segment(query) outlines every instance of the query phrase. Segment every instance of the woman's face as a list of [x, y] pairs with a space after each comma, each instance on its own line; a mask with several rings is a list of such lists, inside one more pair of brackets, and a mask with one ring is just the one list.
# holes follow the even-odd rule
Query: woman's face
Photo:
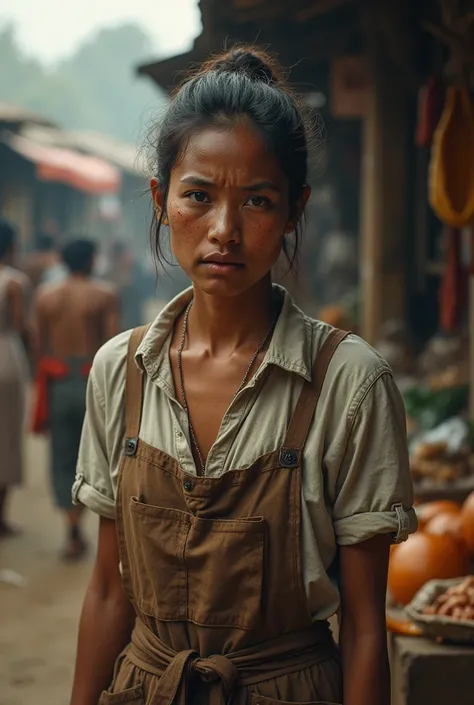
[[[284, 237], [294, 230], [295, 222], [289, 219], [288, 181], [274, 157], [269, 153], [257, 132], [245, 121], [228, 128], [209, 127], [203, 129], [192, 137], [172, 170], [165, 213], [170, 229], [172, 251], [182, 268], [197, 287], [207, 294], [221, 296], [235, 296], [249, 289], [267, 276], [280, 254]], [[162, 194], [155, 179], [151, 181], [156, 209], [163, 209]]]

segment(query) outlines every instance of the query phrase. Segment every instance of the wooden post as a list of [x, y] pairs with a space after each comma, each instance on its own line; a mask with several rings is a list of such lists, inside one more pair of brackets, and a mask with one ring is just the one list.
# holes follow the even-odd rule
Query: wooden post
[[380, 135], [379, 110], [376, 92], [373, 88], [368, 105], [368, 111], [363, 124], [362, 155], [360, 250], [361, 336], [370, 343], [375, 343], [381, 319], [381, 238], [380, 240], [382, 195], [381, 184]]
[[[387, 56], [386, 48], [372, 16], [367, 20], [368, 58], [372, 83], [372, 91], [364, 123], [362, 149], [361, 216], [360, 237], [361, 307], [361, 334], [371, 345], [377, 342], [382, 323], [390, 318], [405, 319], [406, 293], [405, 260], [407, 251], [406, 244], [407, 110], [407, 91], [400, 76], [400, 71]], [[369, 1], [366, 10], [375, 7]]]
[[470, 227], [470, 256], [469, 279], [468, 313], [469, 327], [469, 390], [470, 394], [469, 401], [469, 419], [474, 422], [474, 222]]

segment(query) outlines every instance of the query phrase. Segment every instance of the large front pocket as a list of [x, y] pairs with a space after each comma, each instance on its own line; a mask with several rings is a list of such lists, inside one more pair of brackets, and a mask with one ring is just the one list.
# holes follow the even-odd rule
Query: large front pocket
[[132, 497], [131, 504], [131, 527], [133, 534], [133, 550], [129, 551], [130, 569], [134, 598], [138, 608], [147, 614], [166, 621], [181, 620], [215, 626], [235, 626], [245, 629], [252, 629], [260, 619], [264, 560], [265, 522], [262, 517], [233, 520], [217, 520], [201, 519], [185, 512], [148, 505]]
[[249, 630], [255, 626], [261, 615], [265, 534], [265, 522], [263, 518], [254, 518], [235, 520], [210, 520], [193, 517], [186, 545], [185, 559], [188, 572], [188, 619], [198, 624], [217, 626], [238, 627]]

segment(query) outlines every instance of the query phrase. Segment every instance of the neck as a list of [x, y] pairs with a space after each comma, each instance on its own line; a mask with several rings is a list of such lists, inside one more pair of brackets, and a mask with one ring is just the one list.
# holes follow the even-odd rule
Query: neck
[[70, 272], [69, 277], [71, 279], [76, 281], [79, 280], [85, 280], [90, 278], [90, 274], [89, 273], [79, 272]]
[[205, 294], [195, 287], [193, 304], [189, 315], [188, 328], [188, 335], [197, 345], [202, 346], [210, 355], [230, 354], [240, 347], [247, 346], [254, 347], [258, 345], [268, 331], [272, 321], [272, 288], [270, 276], [258, 283], [249, 290], [236, 297], [216, 297]]

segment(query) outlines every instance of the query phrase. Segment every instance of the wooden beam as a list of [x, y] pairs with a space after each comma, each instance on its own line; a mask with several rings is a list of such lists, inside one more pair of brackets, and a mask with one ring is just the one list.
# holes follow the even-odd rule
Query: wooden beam
[[308, 6], [296, 11], [295, 18], [296, 22], [304, 22], [313, 18], [321, 15], [353, 2], [355, 0], [312, 0], [305, 4]]
[[[290, 81], [302, 92], [326, 89], [329, 72], [328, 53], [340, 46], [346, 36], [343, 31], [327, 32], [321, 42], [303, 35], [299, 32], [295, 39], [288, 41], [287, 37], [262, 31], [258, 41], [264, 46], [268, 46], [270, 51], [276, 53], [283, 66], [289, 70]], [[231, 47], [236, 40], [252, 43], [256, 36], [250, 27], [236, 37], [229, 34], [225, 37], [214, 38], [212, 48], [197, 41], [191, 51], [159, 61], [141, 65], [136, 70], [141, 75], [146, 75], [153, 79], [158, 85], [166, 90], [172, 89], [183, 74], [193, 65], [199, 64], [213, 51], [223, 50], [224, 45]]]
[[157, 85], [166, 90], [172, 89], [179, 80], [181, 74], [194, 64], [200, 63], [208, 54], [195, 46], [191, 51], [171, 57], [170, 58], [141, 65], [136, 68], [139, 75], [146, 75], [153, 79]]

